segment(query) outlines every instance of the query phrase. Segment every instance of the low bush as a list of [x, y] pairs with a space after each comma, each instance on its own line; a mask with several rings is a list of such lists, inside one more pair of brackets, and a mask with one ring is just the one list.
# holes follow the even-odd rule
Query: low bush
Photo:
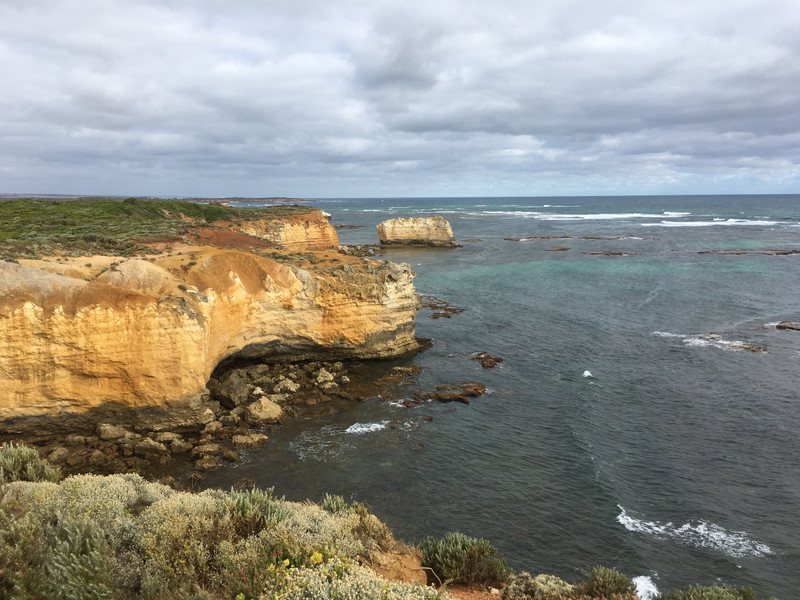
[[179, 598], [270, 598], [285, 594], [292, 598], [333, 597], [361, 597], [358, 590], [381, 591], [369, 596], [412, 600], [438, 597], [434, 591], [401, 584], [391, 584], [357, 565], [396, 543], [389, 530], [360, 504], [333, 514], [314, 504], [289, 502], [274, 496], [274, 490], [179, 492], [132, 474], [107, 476], [78, 475], [59, 482], [19, 480], [54, 477], [33, 451], [5, 447], [1, 452], [13, 480], [7, 482], [0, 508], [0, 597], [12, 599], [44, 598], [173, 600]]
[[756, 594], [751, 588], [745, 587], [741, 587], [737, 588], [729, 585], [717, 585], [705, 586], [695, 585], [684, 589], [658, 595], [656, 600], [756, 600]]
[[585, 580], [580, 585], [576, 586], [576, 593], [584, 595], [592, 598], [615, 598], [619, 596], [627, 600], [629, 598], [636, 599], [636, 590], [635, 585], [629, 577], [619, 572], [615, 569], [602, 566], [596, 566], [591, 571]]
[[59, 471], [55, 468], [51, 467], [47, 461], [41, 458], [36, 450], [28, 447], [11, 443], [4, 443], [0, 449], [0, 485], [10, 482], [19, 481], [39, 482], [44, 481], [56, 482], [60, 477]]
[[574, 586], [552, 575], [539, 575], [532, 577], [528, 572], [522, 572], [511, 580], [508, 585], [503, 591], [502, 596], [503, 600], [559, 600], [572, 598]]
[[507, 581], [510, 574], [504, 558], [487, 540], [469, 537], [459, 532], [449, 532], [440, 538], [428, 537], [419, 545], [423, 556], [423, 565], [429, 567], [443, 583], [487, 584]]
[[351, 507], [341, 495], [331, 495], [326, 493], [322, 500], [321, 505], [323, 509], [332, 514], [337, 514], [349, 512], [351, 511]]

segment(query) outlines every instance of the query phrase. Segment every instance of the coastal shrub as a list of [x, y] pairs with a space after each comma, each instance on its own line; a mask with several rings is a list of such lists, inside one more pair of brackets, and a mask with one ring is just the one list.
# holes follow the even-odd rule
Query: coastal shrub
[[322, 500], [321, 505], [323, 509], [332, 514], [337, 514], [346, 512], [350, 512], [351, 508], [342, 495], [331, 495], [326, 493]]
[[440, 538], [428, 537], [419, 545], [423, 556], [423, 565], [431, 568], [443, 583], [487, 584], [506, 581], [510, 575], [504, 558], [487, 540], [472, 538], [458, 532], [449, 532]]
[[[315, 567], [291, 571], [291, 582], [280, 596], [283, 600], [357, 600], [370, 599], [393, 600], [445, 600], [445, 596], [433, 588], [408, 583], [388, 582], [366, 567], [344, 564], [334, 561]], [[275, 590], [271, 590], [273, 597], [279, 597]]]
[[503, 590], [502, 595], [503, 600], [558, 600], [571, 598], [574, 586], [552, 575], [539, 575], [532, 577], [528, 572], [522, 572], [509, 581], [509, 585]]
[[0, 485], [14, 481], [27, 481], [34, 482], [47, 481], [54, 482], [59, 480], [60, 476], [58, 469], [52, 467], [46, 460], [41, 458], [35, 449], [22, 445], [16, 445], [12, 443], [3, 443], [0, 449]]
[[194, 584], [204, 587], [213, 582], [220, 566], [215, 558], [217, 547], [223, 542], [235, 539], [236, 535], [229, 500], [223, 491], [206, 491], [199, 494], [176, 493], [156, 502], [143, 511], [138, 520], [141, 531], [139, 539], [139, 553], [144, 559], [142, 582], [145, 597], [157, 597], [169, 591], [180, 591], [185, 594]]
[[576, 592], [594, 598], [612, 598], [618, 595], [624, 598], [635, 598], [636, 589], [635, 585], [629, 577], [619, 572], [615, 569], [597, 565], [593, 568], [585, 580], [580, 585], [576, 586]]
[[729, 585], [720, 585], [716, 584], [709, 586], [694, 585], [684, 589], [658, 595], [655, 600], [756, 600], [756, 594], [750, 587], [741, 587], [737, 588]]
[[0, 509], [0, 597], [12, 599], [44, 598], [86, 600], [102, 600], [113, 597], [113, 583], [110, 578], [108, 566], [109, 550], [104, 534], [100, 527], [85, 515], [65, 514], [45, 521], [30, 513], [18, 518]]
[[244, 537], [257, 533], [264, 528], [284, 521], [291, 516], [291, 512], [283, 498], [273, 498], [274, 487], [263, 490], [258, 488], [244, 491], [230, 491], [230, 498], [232, 505], [232, 512], [237, 530]]

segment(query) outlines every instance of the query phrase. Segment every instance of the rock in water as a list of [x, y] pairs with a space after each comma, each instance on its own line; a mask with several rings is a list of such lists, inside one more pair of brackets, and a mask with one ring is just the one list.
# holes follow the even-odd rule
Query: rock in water
[[379, 239], [382, 245], [448, 247], [455, 247], [456, 245], [450, 224], [442, 216], [437, 216], [413, 218], [399, 218], [387, 220], [376, 226]]

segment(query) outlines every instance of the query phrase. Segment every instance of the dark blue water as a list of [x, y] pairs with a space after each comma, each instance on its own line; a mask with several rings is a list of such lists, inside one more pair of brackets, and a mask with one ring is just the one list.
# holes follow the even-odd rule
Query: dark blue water
[[[453, 530], [490, 539], [518, 570], [552, 573], [573, 581], [598, 562], [648, 580], [662, 591], [695, 583], [729, 582], [786, 599], [795, 597], [800, 566], [800, 332], [777, 330], [775, 322], [800, 319], [800, 255], [777, 256], [753, 253], [760, 250], [800, 250], [800, 196], [411, 199], [319, 200], [315, 205], [332, 214], [332, 222], [366, 227], [340, 231], [341, 243], [377, 243], [375, 224], [397, 216], [443, 214], [459, 240], [479, 239], [454, 250], [393, 250], [383, 256], [413, 265], [417, 288], [467, 310], [451, 319], [431, 319], [420, 311], [417, 334], [437, 340], [432, 350], [405, 361], [422, 367], [416, 388], [461, 381], [482, 381], [491, 392], [467, 405], [428, 404], [410, 409], [375, 398], [364, 403], [337, 403], [332, 414], [287, 423], [245, 465], [211, 476], [206, 484], [228, 486], [243, 476], [277, 488], [291, 499], [319, 499], [325, 491], [366, 502], [399, 536], [412, 541]], [[501, 368], [484, 369], [468, 355], [483, 350], [505, 358]], [[731, 255], [699, 252], [733, 249], [750, 251]], [[411, 396], [411, 389], [398, 389], [397, 397]], [[567, 236], [559, 239], [503, 239]], [[747, 343], [766, 349], [750, 352]]]

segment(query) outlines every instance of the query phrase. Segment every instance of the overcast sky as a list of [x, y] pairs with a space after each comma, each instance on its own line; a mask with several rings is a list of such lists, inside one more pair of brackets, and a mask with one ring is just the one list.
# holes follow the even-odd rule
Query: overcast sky
[[182, 196], [299, 196], [303, 197], [549, 195], [681, 193], [800, 193], [800, 0], [430, 0], [426, 2], [363, 0], [0, 0], [0, 192]]

